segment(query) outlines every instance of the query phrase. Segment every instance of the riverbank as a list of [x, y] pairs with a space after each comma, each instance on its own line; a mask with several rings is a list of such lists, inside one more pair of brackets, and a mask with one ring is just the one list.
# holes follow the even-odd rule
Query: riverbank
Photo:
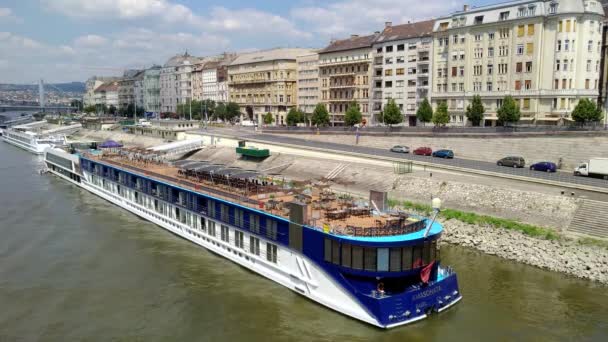
[[[608, 243], [598, 242], [592, 240], [567, 237], [547, 229], [512, 221], [456, 211], [448, 209], [446, 217], [441, 217], [436, 220], [443, 224], [445, 229], [441, 240], [443, 244], [450, 244], [474, 249], [487, 254], [552, 271], [567, 274], [574, 277], [594, 281], [608, 285]], [[417, 205], [406, 201], [402, 206], [407, 210], [417, 210], [422, 215], [429, 215], [428, 208], [423, 205]], [[465, 222], [453, 217], [462, 217], [469, 222]]]

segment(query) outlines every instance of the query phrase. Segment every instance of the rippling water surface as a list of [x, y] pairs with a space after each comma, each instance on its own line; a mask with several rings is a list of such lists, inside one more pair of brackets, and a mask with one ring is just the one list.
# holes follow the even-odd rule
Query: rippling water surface
[[608, 341], [608, 288], [456, 247], [442, 248], [443, 263], [454, 265], [459, 274], [463, 301], [451, 310], [414, 325], [383, 331], [347, 318], [312, 302], [278, 285], [174, 236], [89, 193], [50, 175], [39, 175], [37, 170], [42, 166], [40, 158], [2, 142], [0, 148], [0, 341], [275, 341], [551, 341]]

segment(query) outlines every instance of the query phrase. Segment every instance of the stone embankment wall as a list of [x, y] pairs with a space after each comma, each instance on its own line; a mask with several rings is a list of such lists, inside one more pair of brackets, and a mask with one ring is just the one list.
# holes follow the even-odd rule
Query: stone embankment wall
[[[446, 148], [454, 150], [457, 157], [484, 161], [495, 162], [499, 159], [511, 155], [524, 157], [528, 165], [538, 161], [550, 161], [557, 162], [562, 157], [563, 169], [571, 170], [581, 161], [596, 157], [608, 157], [608, 134], [602, 134], [592, 135], [541, 136], [537, 137], [479, 137], [437, 136], [433, 137], [389, 136], [384, 137], [374, 136], [360, 136], [359, 145], [386, 149], [398, 144], [404, 145], [414, 148], [424, 146], [430, 147], [434, 150]], [[355, 144], [355, 133], [348, 135], [337, 135], [323, 134], [319, 135], [307, 134], [279, 134], [286, 136], [297, 138], [344, 144]]]
[[392, 198], [409, 200], [422, 203], [430, 203], [431, 197], [439, 197], [444, 203], [445, 207], [460, 210], [504, 218], [551, 228], [559, 231], [567, 228], [579, 204], [579, 199], [565, 196], [542, 194], [530, 191], [524, 191], [495, 186], [447, 181], [442, 181], [425, 178], [411, 177], [402, 177], [395, 180], [394, 189], [390, 194]]
[[483, 226], [471, 225], [455, 220], [449, 220], [442, 222], [446, 228], [442, 238], [443, 242], [476, 249], [487, 254], [493, 255], [557, 272], [565, 273], [577, 277], [600, 282], [608, 285], [608, 249], [600, 247], [580, 244], [573, 240], [552, 241], [533, 238], [520, 232]]

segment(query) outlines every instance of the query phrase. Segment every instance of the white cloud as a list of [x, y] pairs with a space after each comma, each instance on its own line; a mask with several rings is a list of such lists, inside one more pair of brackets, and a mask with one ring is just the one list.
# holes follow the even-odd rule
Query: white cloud
[[13, 34], [9, 32], [0, 32], [0, 42], [3, 47], [6, 47], [6, 52], [10, 53], [11, 49], [26, 49], [31, 50], [43, 48], [43, 44], [35, 40], [22, 36]]
[[12, 15], [12, 10], [9, 8], [0, 8], [0, 17], [7, 17]]
[[13, 13], [12, 9], [8, 8], [0, 7], [0, 23], [5, 22], [15, 22], [20, 23], [22, 20]]
[[75, 46], [80, 47], [99, 47], [105, 45], [108, 41], [107, 39], [101, 36], [92, 34], [82, 36], [75, 39], [74, 44]]
[[340, 37], [355, 33], [364, 34], [371, 33], [375, 31], [382, 30], [386, 21], [391, 21], [396, 24], [406, 23], [408, 21], [418, 21], [448, 14], [460, 6], [463, 0], [425, 0], [422, 6], [419, 0], [342, 0], [321, 6], [296, 7], [291, 10], [292, 18], [311, 30], [325, 37]]

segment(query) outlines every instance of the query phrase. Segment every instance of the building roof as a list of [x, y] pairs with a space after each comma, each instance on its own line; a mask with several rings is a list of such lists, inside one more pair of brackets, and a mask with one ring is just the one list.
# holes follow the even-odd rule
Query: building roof
[[203, 65], [202, 70], [216, 69], [219, 66], [220, 62], [218, 61], [210, 61], [212, 62], [208, 62]]
[[295, 48], [280, 48], [276, 49], [266, 50], [243, 54], [238, 55], [235, 60], [230, 63], [231, 66], [255, 63], [277, 60], [294, 60], [295, 62], [297, 56], [306, 53], [310, 51], [309, 49]]
[[183, 65], [190, 65], [195, 64], [199, 61], [198, 58], [194, 57], [190, 55], [186, 52], [187, 53], [177, 55], [171, 58], [165, 63], [164, 67], [175, 67]]
[[386, 26], [380, 35], [379, 34], [373, 43], [380, 43], [389, 41], [402, 40], [412, 38], [430, 36], [433, 34], [434, 20], [428, 20], [419, 22], [399, 25], [392, 25]]
[[104, 92], [118, 91], [118, 82], [107, 82], [103, 84], [96, 88], [94, 92]]
[[336, 40], [330, 43], [330, 45], [319, 51], [319, 54], [326, 53], [342, 51], [357, 49], [361, 48], [370, 47], [373, 43], [377, 36], [375, 33], [374, 35], [362, 36], [351, 36], [351, 38], [339, 40]]

